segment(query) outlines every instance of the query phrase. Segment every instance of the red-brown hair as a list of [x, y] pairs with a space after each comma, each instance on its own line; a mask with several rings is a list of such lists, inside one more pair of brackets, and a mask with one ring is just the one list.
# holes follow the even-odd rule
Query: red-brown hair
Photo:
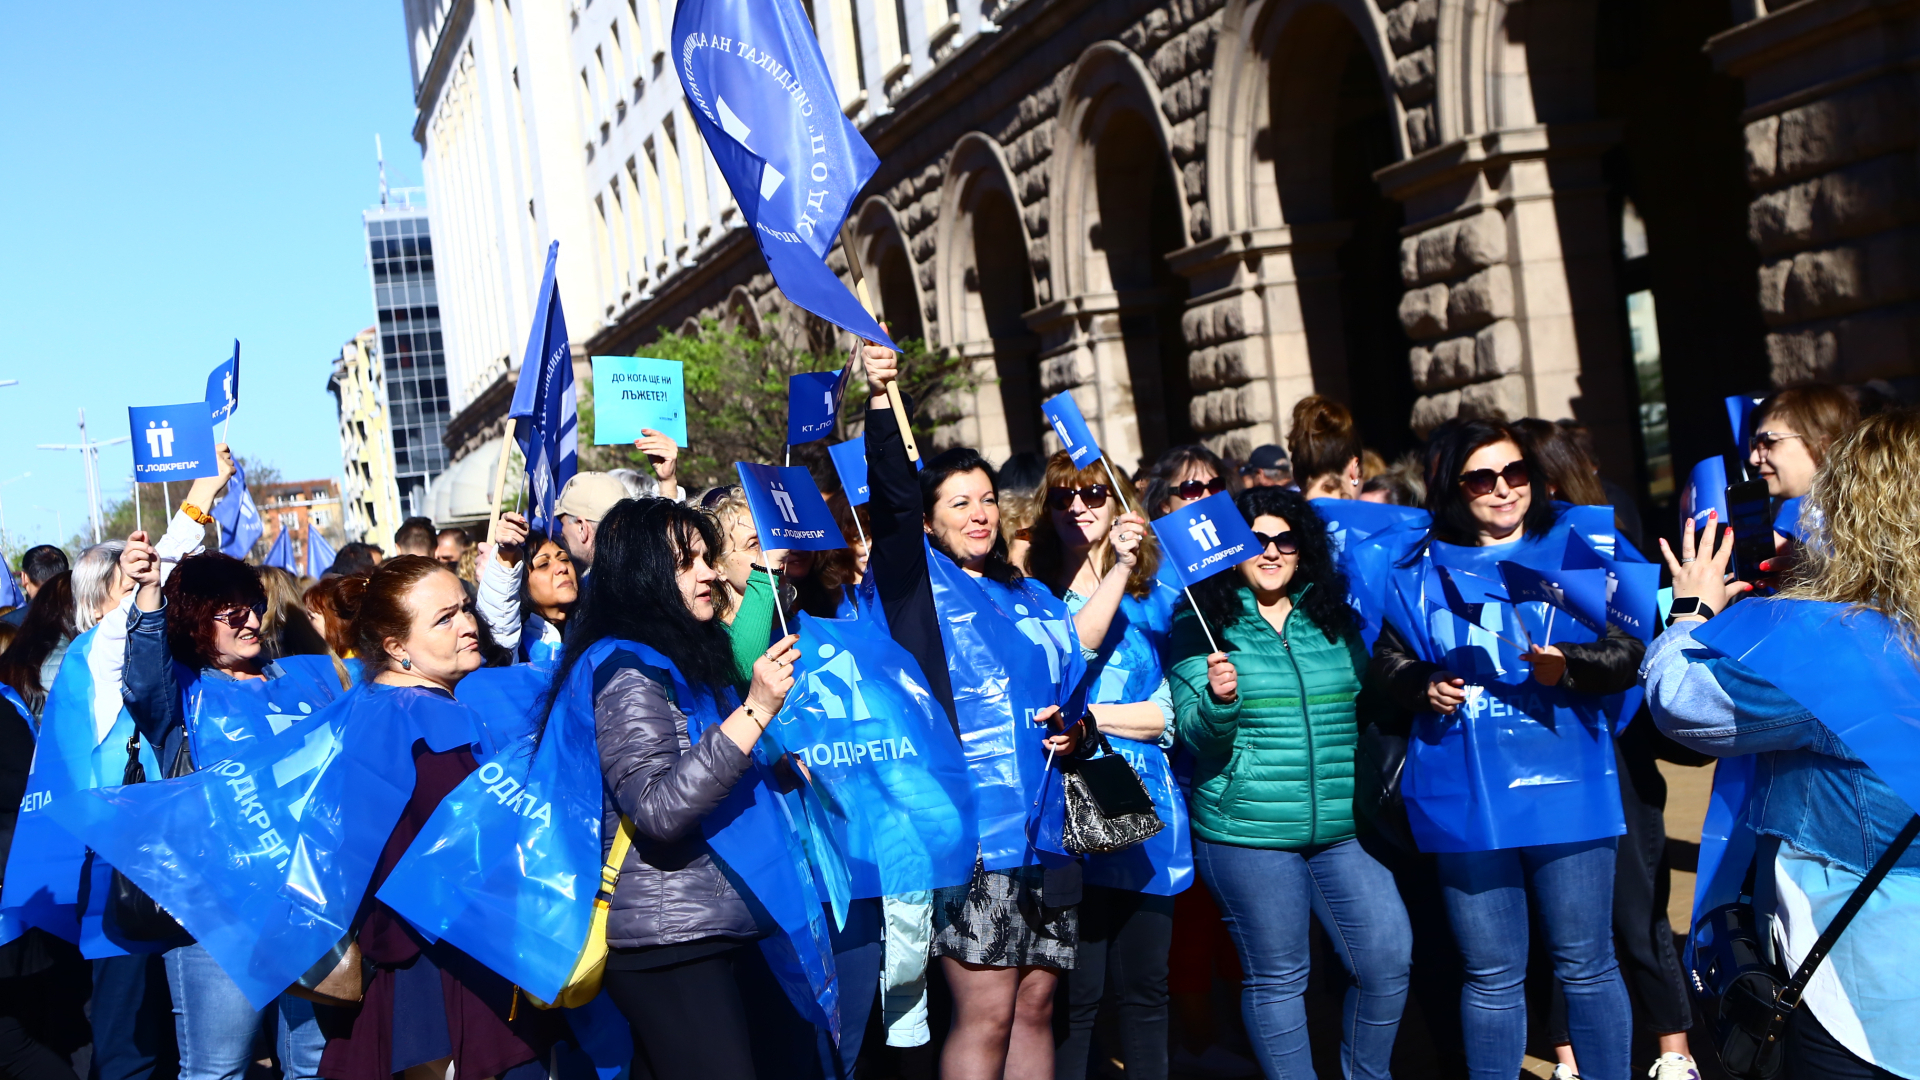
[[169, 649], [176, 660], [197, 669], [212, 664], [215, 617], [233, 608], [267, 604], [267, 597], [256, 568], [223, 553], [210, 552], [183, 558], [161, 587], [167, 610], [166, 624]]
[[410, 636], [414, 614], [409, 599], [415, 587], [435, 573], [454, 574], [448, 568], [429, 556], [401, 555], [384, 561], [368, 578], [346, 578], [336, 594], [339, 604], [356, 612], [350, 627], [353, 645], [369, 679], [393, 666], [384, 644], [390, 638], [404, 643]]
[[364, 575], [336, 575], [322, 579], [306, 591], [303, 601], [308, 611], [320, 615], [324, 626], [323, 636], [330, 651], [342, 658], [355, 655], [355, 644], [352, 634], [352, 624], [358, 608], [348, 604], [343, 592], [349, 582], [357, 582], [355, 590], [363, 592], [367, 579]]

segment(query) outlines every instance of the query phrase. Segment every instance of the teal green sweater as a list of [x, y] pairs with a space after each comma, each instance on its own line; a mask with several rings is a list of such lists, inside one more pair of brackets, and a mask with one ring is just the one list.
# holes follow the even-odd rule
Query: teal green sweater
[[1190, 806], [1192, 834], [1208, 841], [1260, 848], [1293, 849], [1340, 842], [1355, 836], [1353, 804], [1358, 719], [1356, 705], [1368, 659], [1356, 633], [1332, 640], [1296, 608], [1289, 615], [1280, 634], [1258, 613], [1251, 590], [1241, 588], [1243, 614], [1230, 627], [1215, 628], [1238, 673], [1238, 695], [1234, 703], [1219, 703], [1210, 694], [1206, 673], [1207, 639], [1192, 610], [1183, 610], [1174, 623], [1172, 686], [1179, 739], [1196, 757]]

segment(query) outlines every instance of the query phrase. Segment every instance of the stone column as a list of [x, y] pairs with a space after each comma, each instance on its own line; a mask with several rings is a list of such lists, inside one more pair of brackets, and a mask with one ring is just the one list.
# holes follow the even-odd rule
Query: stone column
[[1920, 374], [1920, 169], [1915, 158], [1920, 91], [1920, 3], [1915, 0], [1803, 0], [1717, 35], [1707, 45], [1715, 66], [1744, 80], [1746, 94], [1747, 173], [1755, 195], [1750, 207], [1750, 234], [1762, 257], [1758, 286], [1772, 377], [1776, 385], [1814, 378], [1856, 382]]

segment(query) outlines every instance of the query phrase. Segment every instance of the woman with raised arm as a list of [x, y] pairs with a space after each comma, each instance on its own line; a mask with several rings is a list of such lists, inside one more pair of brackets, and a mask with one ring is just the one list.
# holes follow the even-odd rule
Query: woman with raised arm
[[870, 567], [892, 634], [915, 658], [969, 752], [983, 851], [970, 883], [934, 890], [932, 915], [933, 949], [954, 996], [953, 1026], [942, 1051], [941, 1074], [951, 1080], [1052, 1076], [1054, 1056], [1051, 1016], [1058, 971], [1073, 968], [1077, 946], [1078, 863], [1057, 853], [1059, 837], [1036, 837], [1029, 822], [1052, 758], [1078, 750], [1079, 724], [1059, 732], [1059, 705], [1069, 699], [1085, 670], [1077, 635], [1064, 605], [1007, 563], [994, 470], [975, 450], [954, 448], [937, 456], [916, 476], [886, 394], [898, 367], [892, 349], [864, 346], [871, 400], [866, 422], [872, 537]]
[[565, 634], [580, 594], [580, 582], [565, 544], [529, 527], [523, 515], [511, 512], [502, 515], [491, 554], [481, 573], [476, 600], [477, 611], [486, 624], [496, 644], [512, 652], [515, 662], [556, 661], [563, 651]]

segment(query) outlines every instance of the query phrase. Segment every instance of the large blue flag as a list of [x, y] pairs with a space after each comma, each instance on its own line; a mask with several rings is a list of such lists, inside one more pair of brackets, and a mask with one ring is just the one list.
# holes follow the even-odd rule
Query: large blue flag
[[239, 377], [240, 343], [236, 338], [232, 356], [218, 365], [210, 372], [206, 385], [205, 399], [212, 423], [218, 423], [228, 419], [237, 408], [239, 387]]
[[843, 114], [810, 19], [798, 0], [681, 0], [675, 11], [670, 52], [698, 126], [780, 288], [793, 303], [860, 337], [892, 346], [893, 342], [824, 262], [854, 201], [880, 163], [851, 121]]
[[1079, 469], [1101, 456], [1101, 451], [1075, 400], [1069, 392], [1063, 392], [1043, 402], [1042, 412], [1061, 443], [1060, 448], [1068, 453], [1074, 466]]
[[285, 570], [291, 573], [298, 573], [298, 568], [291, 538], [291, 530], [283, 522], [275, 540], [262, 561], [261, 565]]
[[1260, 554], [1262, 549], [1251, 528], [1247, 525], [1228, 492], [1223, 491], [1196, 501], [1151, 523], [1169, 563], [1187, 588], [1219, 572]]
[[807, 469], [798, 466], [784, 467], [737, 462], [736, 467], [744, 494], [752, 511], [755, 526], [764, 549], [834, 550], [845, 546], [845, 539]]
[[221, 552], [235, 558], [245, 559], [264, 532], [264, 526], [248, 488], [244, 468], [236, 460], [235, 473], [211, 511], [221, 530]]
[[218, 465], [212, 425], [203, 402], [172, 405], [128, 408], [135, 478], [138, 482], [158, 482], [218, 475]]
[[798, 445], [819, 440], [832, 432], [838, 416], [847, 368], [832, 371], [799, 373], [789, 378], [788, 445]]
[[310, 522], [307, 531], [307, 547], [306, 572], [308, 576], [317, 578], [331, 565], [337, 556], [335, 549], [327, 542], [318, 526]]
[[514, 433], [526, 464], [528, 500], [526, 514], [531, 528], [555, 536], [554, 506], [561, 490], [578, 470], [577, 398], [569, 341], [555, 276], [558, 240], [550, 245], [534, 316], [508, 416], [510, 421], [518, 421]]

